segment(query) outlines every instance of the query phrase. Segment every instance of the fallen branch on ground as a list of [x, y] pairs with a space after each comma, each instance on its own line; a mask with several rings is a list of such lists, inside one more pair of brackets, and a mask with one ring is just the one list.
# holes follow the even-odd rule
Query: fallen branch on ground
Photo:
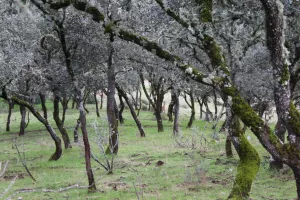
[[[11, 198], [21, 193], [38, 192], [47, 192], [45, 193], [50, 192], [57, 193], [62, 192], [73, 189], [86, 189], [90, 187], [88, 186], [80, 186], [79, 184], [75, 184], [75, 185], [68, 186], [63, 188], [59, 188], [58, 190], [46, 189], [20, 189], [18, 190], [13, 194], [7, 198], [5, 199], [9, 200], [7, 199], [13, 199]], [[0, 197], [1, 199], [1, 195]]]
[[0, 162], [0, 178], [3, 176], [7, 168], [8, 164], [9, 161], [6, 161], [4, 165], [3, 171], [1, 173], [2, 167], [2, 162]]
[[11, 188], [15, 183], [17, 178], [19, 177], [17, 176], [15, 176], [11, 181], [9, 185], [2, 193], [1, 195], [0, 193], [0, 198], [1, 200], [3, 196], [8, 193]]

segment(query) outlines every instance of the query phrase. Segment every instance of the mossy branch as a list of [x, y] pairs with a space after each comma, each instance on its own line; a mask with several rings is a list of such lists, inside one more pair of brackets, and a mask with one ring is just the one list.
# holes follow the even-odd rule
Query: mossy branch
[[184, 20], [177, 14], [175, 12], [168, 8], [166, 9], [162, 1], [160, 0], [155, 0], [157, 3], [161, 8], [161, 9], [165, 11], [167, 15], [169, 15], [171, 17], [184, 27], [187, 28], [189, 27], [189, 24]]
[[212, 10], [213, 4], [212, 0], [196, 0], [196, 2], [200, 7], [199, 13], [199, 17], [201, 22], [208, 23], [213, 21]]

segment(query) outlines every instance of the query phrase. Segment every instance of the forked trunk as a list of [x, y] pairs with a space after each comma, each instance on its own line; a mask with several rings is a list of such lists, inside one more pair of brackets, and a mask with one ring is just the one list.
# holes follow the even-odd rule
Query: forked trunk
[[116, 86], [116, 87], [118, 91], [119, 95], [121, 95], [125, 100], [130, 110], [132, 116], [135, 121], [136, 124], [139, 130], [140, 134], [141, 137], [145, 137], [145, 133], [140, 121], [139, 120], [136, 114], [135, 110], [126, 93], [122, 88], [117, 85]]
[[72, 148], [69, 137], [65, 128], [59, 116], [59, 107], [60, 97], [56, 95], [54, 97], [54, 102], [53, 100], [54, 107], [53, 118], [62, 136], [64, 143], [65, 149]]

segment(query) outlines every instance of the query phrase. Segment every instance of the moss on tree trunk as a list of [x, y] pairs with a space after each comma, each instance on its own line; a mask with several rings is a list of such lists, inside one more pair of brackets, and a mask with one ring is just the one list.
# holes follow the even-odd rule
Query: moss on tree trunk
[[247, 199], [251, 190], [252, 183], [254, 180], [259, 169], [260, 163], [260, 159], [258, 154], [254, 147], [249, 143], [245, 136], [240, 124], [238, 117], [234, 116], [230, 125], [231, 129], [232, 141], [240, 159], [240, 161], [237, 168], [237, 172], [233, 187], [228, 199], [233, 199], [238, 200]]

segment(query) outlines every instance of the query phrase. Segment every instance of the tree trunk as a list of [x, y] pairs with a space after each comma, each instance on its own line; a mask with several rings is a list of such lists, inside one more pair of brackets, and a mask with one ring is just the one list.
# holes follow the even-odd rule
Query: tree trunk
[[180, 106], [179, 101], [179, 90], [177, 94], [175, 92], [174, 95], [175, 93], [174, 98], [174, 115], [173, 130], [173, 134], [176, 135], [179, 133], [179, 108], [180, 108], [179, 104]]
[[137, 102], [140, 102], [139, 97], [139, 89], [140, 83], [139, 80], [136, 88], [136, 98], [134, 102], [135, 110], [138, 110], [138, 105], [139, 103]]
[[249, 143], [242, 130], [238, 117], [234, 116], [230, 124], [230, 128], [229, 132], [232, 138], [232, 141], [240, 159], [237, 169], [237, 172], [233, 187], [229, 196], [228, 199], [248, 199], [252, 184], [254, 180], [259, 169], [260, 163], [260, 159], [258, 154], [254, 147]]
[[97, 91], [94, 91], [94, 102], [95, 100], [96, 111], [97, 117], [100, 117], [99, 109], [98, 104], [97, 95]]
[[214, 102], [214, 112], [215, 110], [214, 118], [212, 119], [216, 120], [218, 116], [218, 112], [217, 101], [217, 95], [215, 89], [213, 90]]
[[77, 143], [78, 141], [78, 131], [80, 127], [80, 123], [81, 125], [80, 120], [81, 119], [78, 119], [74, 130], [74, 143]]
[[107, 150], [106, 149], [106, 153], [117, 154], [118, 152], [119, 145], [118, 141], [119, 137], [118, 130], [118, 123], [116, 114], [115, 109], [116, 109], [115, 100], [114, 95], [115, 97], [115, 67], [113, 63], [113, 59], [114, 49], [113, 44], [114, 38], [113, 40], [114, 35], [110, 35], [109, 52], [108, 66], [107, 73], [108, 88], [107, 93], [107, 115], [109, 127], [109, 146]]
[[41, 102], [43, 113], [44, 118], [47, 119], [48, 116], [47, 115], [46, 99], [45, 94], [39, 93], [39, 95]]
[[203, 102], [199, 99], [201, 98], [197, 97], [197, 100], [200, 107], [200, 111], [199, 109], [200, 113], [200, 116], [199, 116], [201, 120], [203, 116]]
[[85, 94], [83, 96], [83, 106], [86, 113], [89, 113], [89, 111], [86, 107], [86, 103], [88, 98], [89, 98], [90, 92], [88, 89]]
[[205, 121], [211, 121], [213, 117], [213, 114], [212, 113], [209, 109], [208, 103], [206, 98], [206, 100], [205, 99], [204, 104], [206, 108], [205, 117]]
[[75, 104], [77, 108], [76, 101], [73, 97], [72, 104], [72, 109], [75, 109]]
[[300, 167], [291, 167], [293, 171], [296, 184], [297, 192], [297, 194], [298, 198], [296, 199], [300, 200]]
[[103, 91], [101, 91], [100, 98], [100, 109], [104, 108], [103, 107]]
[[62, 125], [64, 125], [66, 113], [67, 112], [69, 99], [67, 97], [63, 97], [61, 104], [62, 104], [63, 109], [62, 118], [61, 123], [62, 121]]
[[79, 119], [81, 127], [81, 131], [82, 131], [84, 146], [85, 150], [85, 154], [86, 172], [88, 177], [89, 187], [89, 191], [95, 191], [96, 189], [96, 187], [93, 173], [91, 165], [91, 152], [90, 145], [88, 137], [88, 133], [86, 127], [86, 117], [82, 95], [81, 91], [77, 91], [77, 104], [79, 109], [80, 115]]
[[53, 118], [58, 128], [61, 133], [64, 143], [65, 149], [72, 148], [69, 137], [65, 128], [61, 120], [60, 121], [59, 112], [59, 108], [60, 98], [54, 91], [54, 99], [53, 103], [54, 107]]
[[195, 118], [195, 108], [194, 101], [193, 90], [190, 90], [188, 94], [190, 98], [190, 102], [192, 103], [189, 103], [185, 95], [184, 98], [189, 107], [190, 107], [191, 111], [191, 115], [189, 121], [187, 125], [187, 128], [191, 128], [194, 120]]
[[162, 120], [161, 113], [159, 111], [155, 111], [156, 121], [157, 119], [157, 124], [158, 132], [163, 132], [164, 130]]
[[9, 99], [8, 102], [9, 107], [8, 112], [7, 121], [6, 126], [6, 130], [7, 132], [10, 131], [10, 127], [11, 117], [12, 111], [14, 107], [14, 102], [13, 101]]
[[26, 122], [26, 107], [21, 105], [20, 108], [21, 119], [20, 126], [19, 136], [23, 136], [25, 134]]
[[54, 130], [51, 125], [52, 124], [49, 124], [48, 120], [42, 117], [38, 111], [32, 105], [25, 101], [20, 99], [15, 96], [11, 97], [11, 98], [13, 101], [21, 106], [23, 106], [27, 107], [36, 118], [45, 126], [51, 137], [54, 141], [55, 143], [56, 149], [55, 153], [51, 156], [49, 160], [58, 160], [61, 156], [62, 152], [61, 141], [57, 136]]
[[[284, 126], [282, 119], [281, 121], [279, 118], [275, 127], [275, 135], [277, 135], [277, 136], [280, 140], [281, 141], [284, 143], [284, 138], [286, 130], [285, 124]], [[271, 170], [276, 169], [274, 170], [279, 170], [283, 168], [283, 163], [281, 161], [274, 159], [271, 155], [270, 157], [270, 165], [269, 165]]]
[[142, 93], [140, 89], [138, 89], [139, 95], [139, 101], [138, 105], [139, 104], [137, 109], [138, 113], [137, 111], [137, 116], [139, 116], [140, 111], [142, 107]]
[[141, 137], [145, 137], [146, 136], [143, 128], [135, 112], [135, 110], [126, 93], [120, 86], [116, 85], [116, 87], [118, 91], [119, 95], [121, 95], [125, 100], [130, 110], [132, 116], [135, 121], [136, 124], [139, 130], [140, 134]]
[[233, 157], [232, 147], [231, 142], [231, 140], [229, 136], [227, 136], [226, 139], [225, 147], [226, 151], [226, 154], [227, 158], [232, 157]]
[[173, 110], [175, 103], [176, 99], [176, 95], [175, 92], [172, 91], [171, 96], [171, 101], [168, 107], [168, 109], [167, 114], [170, 122], [173, 122]]
[[162, 105], [164, 97], [164, 93], [159, 89], [160, 85], [158, 86], [154, 86], [154, 84], [151, 85], [151, 87], [155, 88], [156, 93], [156, 97], [154, 101], [151, 98], [151, 94], [154, 98], [153, 92], [150, 93], [150, 96], [148, 93], [145, 86], [143, 74], [140, 73], [140, 76], [142, 87], [147, 99], [148, 99], [150, 105], [154, 110], [155, 113], [154, 113], [156, 117], [157, 123], [158, 132], [163, 132], [163, 126], [161, 114], [162, 109]]
[[120, 103], [120, 107], [119, 105], [120, 108], [118, 113], [119, 117], [120, 124], [124, 124], [124, 120], [123, 115], [122, 116], [125, 107], [122, 97], [119, 93], [118, 95]]

